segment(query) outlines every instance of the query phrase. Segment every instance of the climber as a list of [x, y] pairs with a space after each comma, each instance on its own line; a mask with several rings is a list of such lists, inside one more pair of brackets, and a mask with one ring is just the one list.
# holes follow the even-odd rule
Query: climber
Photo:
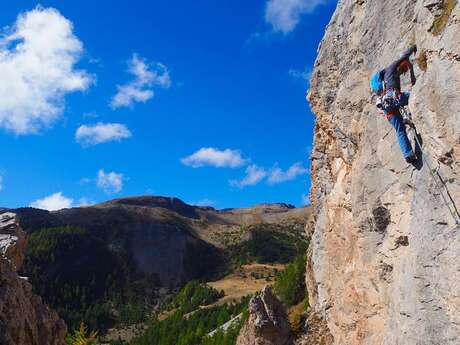
[[407, 163], [413, 164], [417, 161], [417, 157], [413, 150], [405, 129], [406, 124], [412, 125], [410, 119], [403, 119], [400, 108], [408, 105], [410, 92], [401, 92], [401, 83], [400, 76], [410, 71], [411, 82], [413, 86], [416, 80], [412, 64], [408, 58], [417, 51], [417, 47], [414, 45], [405, 52], [402, 57], [384, 69], [374, 74], [371, 79], [370, 84], [373, 93], [378, 96], [377, 107], [382, 109], [388, 120], [395, 129], [398, 141], [402, 152]]

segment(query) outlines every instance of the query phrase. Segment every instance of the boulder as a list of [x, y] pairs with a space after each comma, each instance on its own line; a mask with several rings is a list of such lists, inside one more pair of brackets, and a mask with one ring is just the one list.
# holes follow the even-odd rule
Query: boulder
[[270, 287], [266, 286], [259, 295], [252, 298], [249, 304], [249, 318], [243, 327], [237, 340], [237, 345], [285, 345], [290, 343], [290, 329], [286, 313], [283, 306], [273, 293]]

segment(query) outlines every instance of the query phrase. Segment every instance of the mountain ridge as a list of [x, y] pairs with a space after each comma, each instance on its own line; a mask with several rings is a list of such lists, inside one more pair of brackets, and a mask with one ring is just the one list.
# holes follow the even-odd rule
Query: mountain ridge
[[[29, 240], [25, 264], [21, 274], [30, 277], [35, 290], [69, 322], [69, 327], [74, 328], [81, 317], [79, 312], [90, 311], [86, 317], [91, 327], [105, 329], [110, 326], [110, 309], [116, 308], [127, 309], [122, 305], [128, 305], [131, 310], [140, 310], [151, 308], [165, 291], [172, 291], [192, 280], [214, 281], [228, 274], [234, 267], [247, 263], [262, 261], [286, 263], [295, 256], [302, 255], [307, 242], [304, 232], [304, 226], [310, 215], [309, 207], [295, 208], [284, 203], [259, 205], [249, 208], [235, 208], [222, 210], [186, 204], [178, 198], [141, 196], [109, 200], [96, 205], [49, 211], [31, 208], [23, 208], [8, 210], [15, 213]], [[102, 324], [97, 320], [109, 320]]]

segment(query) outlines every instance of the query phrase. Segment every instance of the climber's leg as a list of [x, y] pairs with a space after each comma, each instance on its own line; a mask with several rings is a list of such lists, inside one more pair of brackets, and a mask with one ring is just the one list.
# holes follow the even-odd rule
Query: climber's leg
[[392, 125], [395, 129], [397, 138], [402, 152], [405, 158], [415, 157], [412, 147], [407, 135], [402, 115], [398, 113], [392, 116], [389, 120]]
[[410, 111], [405, 109], [404, 107], [408, 106], [410, 94], [409, 92], [404, 92], [400, 94], [399, 101], [398, 100], [399, 105], [401, 108], [407, 110], [403, 113], [402, 113], [405, 125], [408, 125], [413, 128], [415, 127], [412, 121], [412, 117]]

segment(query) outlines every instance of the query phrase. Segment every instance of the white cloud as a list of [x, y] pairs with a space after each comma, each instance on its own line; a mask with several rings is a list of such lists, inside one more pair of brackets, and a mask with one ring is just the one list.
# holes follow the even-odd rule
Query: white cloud
[[215, 205], [216, 204], [213, 200], [206, 198], [203, 199], [196, 202], [193, 202], [192, 205], [204, 207], [211, 207]]
[[42, 209], [50, 211], [54, 211], [59, 210], [64, 208], [68, 208], [72, 207], [73, 203], [73, 199], [65, 197], [62, 192], [58, 192], [53, 194], [42, 199], [38, 199], [30, 204], [31, 207]]
[[273, 37], [273, 32], [257, 31], [255, 32], [253, 32], [246, 41], [246, 44], [249, 45], [256, 42], [262, 42], [267, 41]]
[[292, 77], [296, 79], [300, 79], [309, 82], [311, 77], [312, 72], [311, 69], [307, 68], [303, 69], [305, 70], [290, 69], [288, 72], [288, 74]]
[[126, 107], [130, 107], [136, 102], [140, 102], [145, 103], [154, 96], [153, 88], [156, 86], [163, 88], [169, 88], [171, 85], [171, 80], [168, 68], [164, 65], [160, 63], [149, 63], [144, 59], [133, 53], [132, 59], [128, 63], [128, 72], [135, 77], [133, 81], [123, 85], [117, 85], [117, 94], [112, 99], [110, 104], [112, 108]]
[[302, 15], [304, 14], [313, 12], [319, 5], [324, 4], [329, 0], [268, 0], [265, 11], [265, 21], [270, 24], [275, 32], [279, 32], [286, 34], [293, 31], [300, 21]]
[[99, 116], [99, 114], [97, 112], [93, 111], [88, 111], [90, 112], [86, 112], [81, 115], [85, 118], [98, 118]]
[[301, 205], [303, 206], [310, 205], [311, 203], [309, 197], [309, 195], [307, 194], [302, 194], [301, 197]]
[[103, 190], [107, 194], [117, 193], [121, 191], [123, 187], [123, 182], [124, 178], [123, 174], [113, 172], [105, 173], [105, 171], [101, 169], [98, 173], [96, 180], [96, 185]]
[[71, 92], [86, 90], [94, 80], [85, 70], [77, 70], [73, 67], [78, 61], [83, 50], [83, 46], [79, 39], [73, 34], [73, 24], [55, 9], [38, 7], [33, 10], [20, 14], [13, 26], [5, 28], [0, 36], [0, 127], [21, 135], [35, 133], [52, 125], [63, 113], [65, 106], [65, 95]]
[[231, 180], [229, 181], [230, 185], [241, 188], [258, 184], [260, 182], [267, 176], [267, 171], [263, 168], [259, 167], [256, 165], [251, 165], [247, 167], [246, 172], [246, 176], [241, 180]]
[[247, 160], [242, 158], [241, 152], [237, 150], [233, 150], [229, 149], [221, 150], [214, 148], [202, 148], [189, 156], [181, 159], [181, 161], [184, 165], [189, 166], [195, 168], [207, 166], [222, 167], [226, 167], [235, 168], [240, 167], [246, 164]]
[[75, 206], [81, 207], [85, 207], [90, 206], [95, 204], [95, 202], [94, 201], [89, 199], [85, 197], [83, 197], [79, 199], [77, 205]]
[[80, 198], [77, 203], [73, 201], [75, 199], [64, 196], [62, 192], [58, 192], [53, 194], [42, 199], [39, 199], [31, 203], [30, 206], [31, 207], [42, 209], [50, 211], [54, 211], [66, 208], [78, 207], [89, 206], [94, 204], [94, 202], [85, 197]]
[[285, 172], [276, 165], [269, 170], [266, 169], [253, 164], [246, 168], [246, 174], [244, 178], [240, 180], [229, 180], [230, 185], [242, 188], [248, 186], [255, 185], [266, 179], [268, 184], [272, 185], [293, 180], [299, 176], [308, 173], [307, 169], [303, 167], [301, 162], [297, 162], [290, 166]]
[[253, 41], [257, 41], [261, 40], [264, 36], [261, 32], [253, 32], [249, 37], [246, 42], [247, 44], [251, 44]]
[[77, 142], [84, 146], [89, 146], [107, 142], [112, 141], [120, 141], [125, 138], [129, 138], [133, 135], [126, 126], [122, 124], [116, 123], [98, 123], [95, 125], [82, 125], [77, 129], [75, 137]]
[[285, 172], [277, 166], [274, 167], [270, 170], [268, 178], [268, 183], [272, 185], [288, 181], [294, 180], [297, 176], [307, 174], [308, 170], [304, 168], [301, 162], [297, 162], [290, 166]]

